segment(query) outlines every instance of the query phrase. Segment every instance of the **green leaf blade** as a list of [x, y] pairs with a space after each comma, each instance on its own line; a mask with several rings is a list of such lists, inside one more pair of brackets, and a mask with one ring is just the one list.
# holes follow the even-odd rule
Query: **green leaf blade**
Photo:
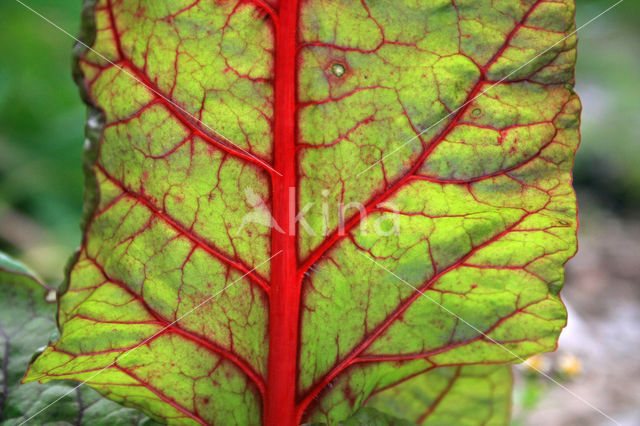
[[396, 386], [378, 393], [369, 400], [368, 405], [387, 413], [408, 419], [419, 425], [507, 425], [510, 419], [512, 382], [510, 366], [484, 366], [442, 367], [408, 380]]

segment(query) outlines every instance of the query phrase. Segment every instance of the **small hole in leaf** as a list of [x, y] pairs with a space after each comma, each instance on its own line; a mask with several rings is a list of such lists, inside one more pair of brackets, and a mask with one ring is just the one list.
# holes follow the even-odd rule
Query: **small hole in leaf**
[[481, 109], [477, 108], [476, 108], [472, 110], [472, 116], [475, 117], [479, 117], [482, 113]]
[[335, 63], [331, 66], [331, 70], [333, 74], [337, 77], [341, 77], [345, 74], [346, 70], [345, 66], [339, 63]]

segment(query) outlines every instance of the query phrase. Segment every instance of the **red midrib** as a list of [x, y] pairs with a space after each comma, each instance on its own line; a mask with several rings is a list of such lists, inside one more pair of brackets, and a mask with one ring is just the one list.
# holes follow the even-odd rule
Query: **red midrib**
[[290, 212], [296, 205], [295, 192], [289, 190], [296, 187], [295, 147], [296, 133], [296, 52], [298, 8], [298, 0], [281, 0], [279, 4], [278, 19], [274, 23], [276, 37], [275, 64], [274, 155], [274, 167], [281, 175], [272, 175], [273, 218], [285, 232], [272, 231], [272, 241], [271, 284], [269, 319], [269, 349], [267, 391], [264, 409], [264, 426], [293, 426], [297, 424], [295, 405], [297, 368], [298, 331], [301, 279], [297, 272], [297, 258], [295, 228]]

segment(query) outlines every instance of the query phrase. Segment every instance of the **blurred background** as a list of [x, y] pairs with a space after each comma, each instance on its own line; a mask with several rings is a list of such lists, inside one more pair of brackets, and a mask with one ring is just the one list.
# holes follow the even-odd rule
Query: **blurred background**
[[[575, 182], [580, 210], [580, 252], [567, 266], [567, 283], [562, 295], [570, 310], [569, 326], [563, 333], [557, 353], [536, 358], [536, 366], [551, 375], [569, 389], [624, 425], [640, 425], [640, 103], [640, 1], [628, 0], [580, 31], [576, 89], [584, 104], [581, 147], [576, 157]], [[3, 0], [0, 4], [2, 35], [0, 39], [0, 249], [22, 259], [52, 284], [61, 281], [63, 266], [82, 238], [79, 227], [83, 183], [81, 157], [85, 111], [71, 77], [71, 39], [13, 0]], [[611, 424], [605, 417], [567, 391], [524, 368], [516, 368], [514, 423], [525, 425], [590, 425]], [[73, 35], [78, 32], [81, 0], [29, 0], [28, 4]], [[583, 24], [613, 4], [615, 0], [577, 0], [577, 26]]]

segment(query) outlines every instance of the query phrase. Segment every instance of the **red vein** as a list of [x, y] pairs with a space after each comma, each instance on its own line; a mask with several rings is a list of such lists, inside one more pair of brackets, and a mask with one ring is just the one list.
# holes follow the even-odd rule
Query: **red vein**
[[418, 419], [416, 423], [418, 424], [422, 424], [435, 410], [447, 394], [451, 389], [460, 376], [461, 371], [461, 367], [457, 367], [456, 371], [454, 375], [447, 385], [437, 397], [430, 405], [427, 411], [422, 415]]
[[543, 0], [537, 0], [523, 16], [506, 37], [505, 42], [501, 47], [487, 63], [482, 69], [484, 75], [492, 65], [496, 63], [497, 61], [511, 44], [512, 39], [514, 38], [520, 28], [522, 28], [527, 20]]
[[415, 378], [420, 375], [425, 374], [429, 372], [438, 367], [437, 365], [432, 365], [428, 367], [407, 376], [406, 376], [399, 380], [379, 388], [377, 388], [370, 393], [365, 400], [364, 406], [368, 405], [371, 398], [376, 395], [401, 384]]
[[257, 166], [271, 174], [278, 173], [272, 166], [262, 159], [236, 146], [224, 136], [218, 133], [217, 135], [225, 140], [220, 140], [209, 132], [202, 129], [194, 124], [193, 121], [199, 122], [214, 132], [216, 132], [200, 120], [192, 117], [188, 117], [186, 110], [172, 101], [157, 87], [151, 82], [144, 72], [142, 72], [124, 52], [120, 40], [111, 3], [111, 0], [107, 0], [110, 25], [120, 60], [127, 65], [128, 71], [122, 67], [115, 64], [112, 64], [121, 71], [126, 72], [153, 93], [156, 98], [160, 100], [176, 119], [177, 119], [193, 133], [203, 139], [208, 143], [228, 153], [233, 156], [237, 157]]
[[278, 16], [276, 12], [272, 6], [266, 1], [262, 0], [244, 0], [247, 1], [253, 4], [259, 8], [260, 8], [269, 15], [276, 25], [278, 20]]
[[140, 195], [135, 193], [125, 186], [115, 178], [108, 173], [101, 165], [96, 163], [95, 166], [106, 178], [129, 196], [150, 210], [152, 214], [158, 217], [177, 231], [181, 235], [186, 237], [196, 245], [211, 255], [225, 264], [234, 268], [257, 284], [268, 294], [270, 293], [270, 287], [268, 283], [254, 271], [246, 265], [239, 261], [232, 259], [220, 252], [212, 245], [194, 234], [165, 213], [162, 212], [149, 201]]
[[131, 372], [115, 364], [114, 367], [123, 373], [134, 379], [151, 392], [163, 401], [178, 411], [184, 414], [197, 422], [202, 425], [207, 425], [207, 422], [198, 416], [192, 413], [172, 399], [162, 393], [157, 389], [149, 384], [145, 382]]
[[[428, 359], [436, 355], [482, 340], [503, 346], [508, 343], [518, 343], [531, 340], [527, 339], [521, 340], [508, 340], [501, 339], [499, 342], [487, 336], [514, 316], [520, 314], [527, 314], [539, 317], [529, 312], [526, 312], [526, 309], [533, 305], [540, 303], [542, 300], [536, 300], [526, 305], [519, 307], [512, 312], [500, 318], [490, 327], [473, 338], [449, 344], [445, 346], [422, 353], [417, 353], [394, 355], [383, 355], [385, 354], [376, 355], [356, 356], [351, 364], [360, 363], [395, 361], [407, 361], [419, 359]], [[420, 295], [427, 289], [419, 291]], [[519, 359], [516, 355], [513, 360]]]
[[[231, 362], [246, 374], [246, 375], [256, 386], [263, 396], [265, 392], [265, 384], [263, 379], [253, 368], [248, 362], [211, 341], [195, 334], [182, 328], [176, 323], [172, 323], [165, 319], [158, 313], [140, 296], [123, 283], [110, 277], [105, 271], [103, 266], [94, 259], [85, 254], [87, 258], [95, 265], [109, 282], [124, 290], [139, 302], [156, 321], [163, 327], [162, 331], [153, 336], [153, 340], [162, 335], [168, 333], [172, 333], [177, 334], [184, 338], [221, 356]], [[101, 322], [97, 318], [92, 321]]]
[[320, 391], [340, 373], [349, 366], [355, 362], [357, 357], [365, 350], [390, 326], [427, 290], [432, 286], [444, 275], [452, 270], [457, 268], [477, 252], [488, 245], [498, 240], [522, 223], [527, 217], [537, 212], [531, 212], [526, 214], [511, 226], [483, 243], [475, 247], [462, 257], [435, 275], [422, 286], [419, 291], [415, 291], [403, 302], [381, 323], [376, 328], [373, 332], [356, 345], [352, 351], [319, 380], [311, 388], [301, 400], [298, 404], [298, 414], [300, 418], [310, 402], [318, 395]]
[[[467, 105], [460, 109], [449, 125], [445, 129], [437, 138], [420, 156], [408, 172], [391, 185], [379, 195], [373, 197], [370, 201], [365, 204], [365, 209], [364, 214], [356, 214], [349, 220], [346, 223], [343, 230], [338, 229], [334, 231], [312, 252], [307, 257], [302, 263], [299, 269], [299, 273], [303, 274], [329, 250], [348, 235], [350, 231], [359, 225], [377, 206], [385, 201], [398, 190], [405, 186], [408, 181], [416, 175], [422, 164], [440, 142], [446, 138], [456, 124], [458, 119], [465, 113], [469, 106]], [[470, 94], [468, 99], [472, 99], [480, 89], [482, 81], [479, 81]]]
[[497, 61], [519, 29], [538, 5], [538, 0], [514, 27], [507, 37], [504, 45], [481, 69], [481, 77], [462, 104], [464, 106], [458, 110], [449, 123], [427, 148], [421, 154], [409, 171], [397, 180], [380, 194], [373, 197], [365, 206], [365, 214], [355, 214], [345, 225], [343, 230], [334, 230], [302, 263], [298, 273], [303, 274], [329, 250], [350, 233], [348, 232], [358, 226], [377, 206], [385, 201], [401, 188], [405, 186], [406, 182], [415, 176], [422, 165], [436, 148], [452, 131], [458, 124], [460, 119], [470, 107], [476, 97], [480, 96], [482, 86], [488, 82], [485, 75], [490, 66]]

